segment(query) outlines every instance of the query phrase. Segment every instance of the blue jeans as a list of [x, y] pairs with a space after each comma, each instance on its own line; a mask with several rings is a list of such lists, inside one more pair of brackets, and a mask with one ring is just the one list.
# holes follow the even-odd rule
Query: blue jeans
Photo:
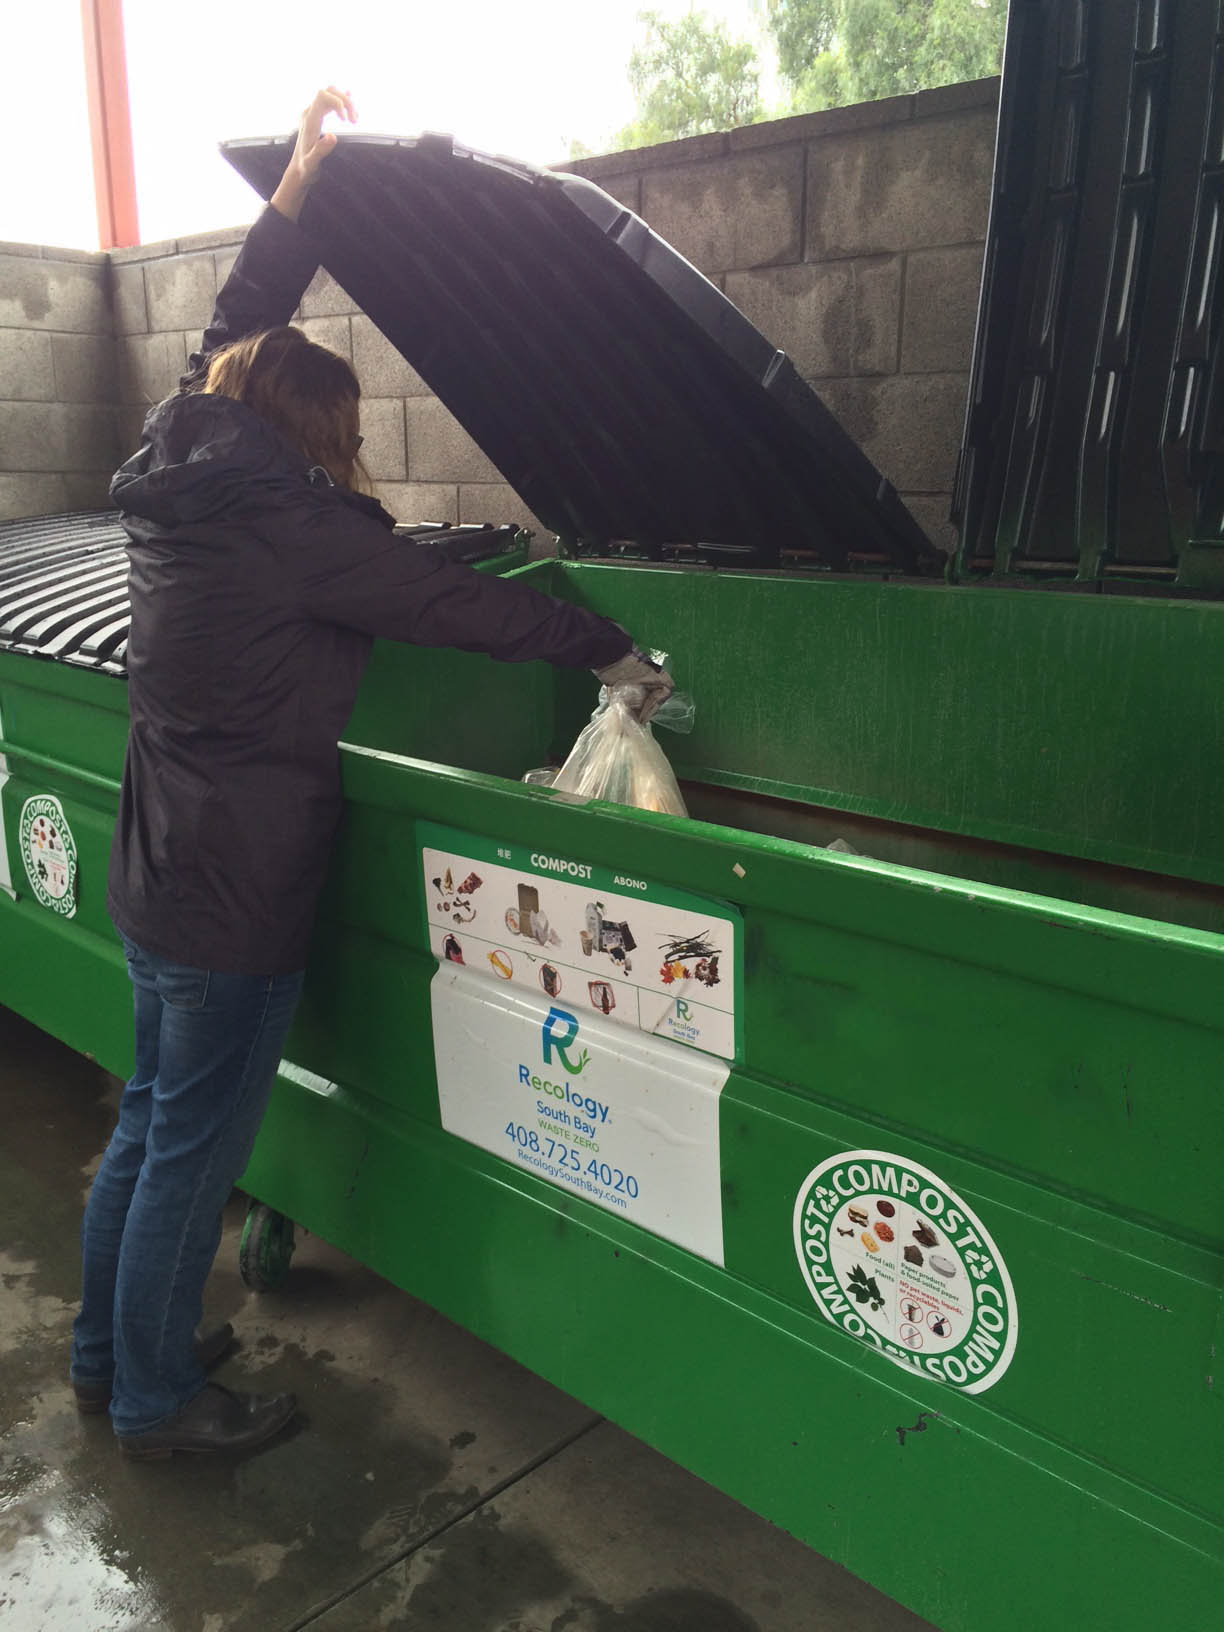
[[82, 1227], [83, 1282], [81, 1311], [75, 1323], [71, 1370], [74, 1382], [113, 1380], [111, 1412], [115, 1432], [129, 1435], [156, 1427], [186, 1406], [206, 1384], [194, 1352], [194, 1333], [202, 1312], [202, 1291], [220, 1240], [223, 1204], [250, 1157], [302, 986], [302, 972], [271, 977], [224, 974], [181, 965], [144, 951], [121, 937], [134, 990], [135, 1070], [121, 1097], [119, 1119], [90, 1192]]

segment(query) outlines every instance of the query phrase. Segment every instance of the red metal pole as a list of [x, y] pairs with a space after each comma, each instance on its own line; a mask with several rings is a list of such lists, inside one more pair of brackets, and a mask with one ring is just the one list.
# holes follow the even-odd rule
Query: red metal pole
[[140, 240], [138, 221], [121, 0], [81, 0], [85, 65], [100, 249], [135, 246]]

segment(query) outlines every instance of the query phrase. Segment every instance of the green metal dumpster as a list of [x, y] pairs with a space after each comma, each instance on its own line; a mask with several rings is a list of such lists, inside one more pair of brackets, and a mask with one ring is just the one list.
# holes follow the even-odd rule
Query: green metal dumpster
[[[581, 803], [517, 779], [565, 753], [595, 699], [587, 678], [410, 648], [379, 647], [342, 750], [347, 817], [322, 909], [303, 1005], [245, 1184], [255, 1198], [343, 1248], [950, 1632], [1071, 1623], [1120, 1629], [1218, 1622], [1224, 1586], [1224, 1424], [1217, 1352], [1224, 1337], [1224, 1212], [1217, 1166], [1224, 1133], [1224, 704], [1224, 605], [1151, 562], [1111, 586], [1101, 567], [1059, 592], [1034, 551], [993, 571], [975, 543], [946, 583], [889, 493], [768, 348], [636, 219], [586, 190], [441, 143], [350, 143], [339, 147], [314, 199], [325, 262], [453, 406], [572, 551], [594, 544], [600, 558], [544, 560], [520, 569], [530, 582], [621, 620], [641, 642], [663, 647], [698, 708], [692, 736], [668, 740], [691, 818]], [[106, 946], [101, 884], [124, 730], [121, 679], [0, 652], [9, 897], [0, 900], [5, 1001], [121, 1071], [130, 1047], [119, 957]], [[397, 201], [410, 197], [419, 247], [396, 265], [426, 310], [417, 332], [389, 274]], [[280, 173], [281, 150], [244, 148], [260, 186]], [[536, 298], [560, 318], [542, 337], [514, 303]], [[993, 445], [974, 422], [974, 471], [989, 470]], [[566, 238], [590, 261], [554, 280]], [[36, 886], [40, 837], [56, 884]], [[623, 253], [602, 262], [589, 226]]]

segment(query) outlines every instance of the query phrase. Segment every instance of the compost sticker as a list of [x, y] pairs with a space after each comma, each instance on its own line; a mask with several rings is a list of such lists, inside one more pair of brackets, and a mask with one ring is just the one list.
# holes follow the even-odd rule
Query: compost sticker
[[972, 1394], [998, 1383], [1010, 1363], [1017, 1339], [1018, 1321], [1011, 1279], [989, 1232], [965, 1202], [929, 1169], [892, 1154], [859, 1149], [826, 1159], [807, 1176], [796, 1198], [793, 1221], [795, 1249], [807, 1287], [826, 1319], [905, 1366]]
[[77, 901], [78, 860], [75, 842], [58, 799], [48, 795], [38, 795], [27, 800], [21, 811], [19, 826], [19, 846], [30, 885], [37, 900], [45, 907], [67, 917], [75, 916]]
[[422, 879], [430, 944], [440, 962], [469, 967], [488, 978], [543, 997], [580, 1016], [602, 1015], [612, 1023], [728, 1059], [735, 1058], [741, 1039], [742, 933], [735, 908], [605, 866], [427, 824], [420, 824]]

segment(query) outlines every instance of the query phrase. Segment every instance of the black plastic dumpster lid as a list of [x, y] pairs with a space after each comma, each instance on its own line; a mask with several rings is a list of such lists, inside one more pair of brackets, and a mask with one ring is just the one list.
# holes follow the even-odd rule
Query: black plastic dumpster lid
[[964, 572], [1020, 573], [1100, 583], [1112, 578], [1147, 580], [1162, 591], [1224, 590], [1224, 287], [1220, 249], [1224, 186], [1224, 13], [1216, 4], [1115, 4], [1113, 0], [1012, 0], [1007, 33], [991, 218], [956, 504], [962, 528], [959, 568]]
[[[302, 213], [324, 266], [436, 392], [543, 523], [573, 545], [597, 551], [627, 540], [658, 556], [667, 545], [704, 545], [709, 558], [777, 565], [782, 550], [810, 552], [825, 567], [867, 560], [913, 571], [935, 564], [932, 547], [897, 495], [797, 373], [717, 289], [625, 207], [588, 181], [463, 148], [447, 135], [402, 138], [341, 134]], [[222, 150], [231, 163], [266, 199], [284, 171], [290, 139], [227, 142]]]

